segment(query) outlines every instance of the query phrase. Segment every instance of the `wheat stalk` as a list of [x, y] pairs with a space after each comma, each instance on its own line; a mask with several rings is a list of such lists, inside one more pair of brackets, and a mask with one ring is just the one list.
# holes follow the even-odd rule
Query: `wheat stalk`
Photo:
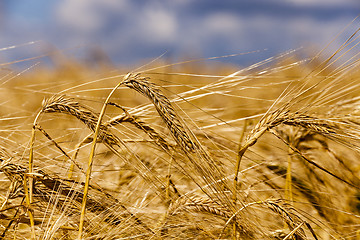
[[88, 191], [91, 173], [92, 171], [92, 166], [93, 160], [95, 153], [95, 149], [97, 141], [98, 136], [99, 138], [99, 133], [101, 133], [101, 129], [103, 125], [101, 125], [101, 122], [106, 110], [106, 108], [110, 99], [112, 95], [116, 90], [123, 82], [126, 78], [126, 75], [124, 79], [124, 80], [117, 84], [112, 90], [107, 97], [104, 103], [98, 118], [96, 126], [95, 125], [93, 140], [89, 157], [88, 166], [86, 175], [86, 179], [84, 189], [84, 195], [82, 203], [79, 227], [78, 239], [80, 240], [82, 237], [83, 226], [85, 218], [85, 214], [87, 198]]

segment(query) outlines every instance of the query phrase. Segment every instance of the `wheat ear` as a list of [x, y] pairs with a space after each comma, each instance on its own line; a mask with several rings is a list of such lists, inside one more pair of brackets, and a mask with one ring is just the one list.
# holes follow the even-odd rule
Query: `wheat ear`
[[124, 81], [124, 85], [136, 91], [145, 96], [152, 102], [160, 116], [164, 122], [167, 126], [176, 142], [187, 152], [193, 152], [199, 147], [194, 143], [186, 132], [180, 120], [170, 102], [162, 93], [156, 85], [148, 81], [149, 78], [143, 77], [139, 74], [129, 74], [127, 78]]
[[299, 126], [304, 128], [318, 133], [327, 137], [333, 137], [337, 133], [343, 133], [342, 129], [338, 126], [330, 121], [328, 121], [314, 117], [308, 116], [297, 112], [293, 113], [286, 111], [282, 109], [279, 109], [263, 117], [255, 127], [254, 127], [245, 140], [245, 142], [238, 152], [238, 156], [235, 171], [234, 181], [234, 185], [237, 185], [238, 178], [238, 174], [242, 158], [247, 149], [255, 144], [260, 137], [267, 131], [281, 124], [293, 126]]
[[230, 218], [231, 214], [226, 210], [228, 209], [223, 208], [218, 204], [212, 200], [208, 198], [189, 196], [183, 196], [178, 198], [175, 202], [171, 203], [168, 209], [168, 215], [170, 216], [178, 214], [183, 211], [203, 212], [213, 214], [219, 216], [223, 218]]
[[[95, 131], [97, 123], [98, 115], [73, 99], [55, 95], [48, 99], [44, 101], [43, 106], [43, 112], [48, 113], [58, 112], [59, 113], [68, 114], [75, 117], [82, 122], [93, 132]], [[118, 152], [113, 146], [119, 146], [124, 144], [116, 135], [112, 134], [108, 127], [107, 123], [99, 125], [100, 130], [97, 138], [96, 139], [97, 143], [101, 142], [113, 152], [117, 157], [123, 158], [123, 155]], [[156, 182], [160, 184], [155, 186], [159, 192], [163, 191], [161, 186], [164, 184], [159, 179], [136, 157], [138, 165], [133, 166], [140, 175], [147, 181], [152, 183]], [[79, 143], [76, 148], [72, 157], [73, 161], [76, 160], [76, 157], [83, 143], [88, 142], [93, 142], [94, 138], [90, 134]], [[70, 179], [73, 171], [70, 169], [68, 176]], [[146, 173], [143, 172], [144, 169]]]

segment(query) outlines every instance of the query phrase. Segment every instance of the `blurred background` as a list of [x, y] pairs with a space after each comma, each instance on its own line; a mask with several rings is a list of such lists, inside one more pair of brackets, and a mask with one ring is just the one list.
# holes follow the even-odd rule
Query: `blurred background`
[[[0, 0], [0, 64], [30, 58], [34, 58], [42, 63], [50, 62], [48, 57], [55, 52], [83, 61], [100, 61], [117, 65], [131, 66], [145, 60], [153, 59], [163, 54], [164, 59], [174, 61], [199, 57], [210, 57], [234, 54], [241, 55], [214, 60], [222, 62], [232, 63], [246, 66], [291, 49], [306, 48], [322, 49], [360, 13], [360, 2], [356, 0], [224, 0], [220, 1], [196, 0], [147, 1], [143, 0], [40, 0], [33, 1], [24, 0]], [[343, 34], [334, 41], [338, 47], [349, 35]], [[345, 31], [354, 32], [360, 24], [353, 24]]]

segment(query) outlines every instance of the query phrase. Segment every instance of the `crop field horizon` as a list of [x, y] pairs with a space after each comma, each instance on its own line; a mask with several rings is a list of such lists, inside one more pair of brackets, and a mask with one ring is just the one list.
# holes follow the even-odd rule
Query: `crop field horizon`
[[52, 59], [55, 67], [41, 67], [40, 59], [23, 60], [29, 66], [19, 71], [11, 62], [0, 65], [1, 92], [0, 97], [0, 202], [1, 206], [0, 233], [2, 239], [280, 239], [304, 240], [309, 239], [360, 239], [360, 79], [358, 51], [359, 33], [355, 31], [337, 50], [329, 52], [334, 46], [327, 46], [322, 50], [301, 59], [301, 50], [291, 50], [245, 67], [215, 62], [210, 59], [188, 59], [177, 63], [165, 61], [160, 57], [140, 65], [135, 69], [120, 69], [103, 62], [88, 64], [65, 57]]

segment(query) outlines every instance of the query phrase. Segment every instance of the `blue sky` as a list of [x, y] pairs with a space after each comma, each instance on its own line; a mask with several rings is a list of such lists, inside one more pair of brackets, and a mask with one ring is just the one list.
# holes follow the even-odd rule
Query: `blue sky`
[[[329, 42], [360, 13], [360, 4], [358, 0], [173, 0], [166, 1], [143, 0], [2, 0], [0, 4], [0, 49], [15, 45], [21, 45], [34, 41], [35, 43], [7, 50], [0, 51], [0, 63], [40, 55], [54, 49], [60, 50], [65, 55], [83, 58], [92, 50], [101, 49], [116, 65], [137, 63], [141, 60], [155, 58], [165, 52], [165, 57], [170, 59], [219, 56], [261, 50], [259, 52], [221, 60], [229, 62], [246, 65], [294, 48], [313, 46], [319, 49], [323, 47]], [[334, 42], [339, 46], [346, 36], [346, 32]], [[358, 20], [348, 31], [354, 31], [360, 25]]]

